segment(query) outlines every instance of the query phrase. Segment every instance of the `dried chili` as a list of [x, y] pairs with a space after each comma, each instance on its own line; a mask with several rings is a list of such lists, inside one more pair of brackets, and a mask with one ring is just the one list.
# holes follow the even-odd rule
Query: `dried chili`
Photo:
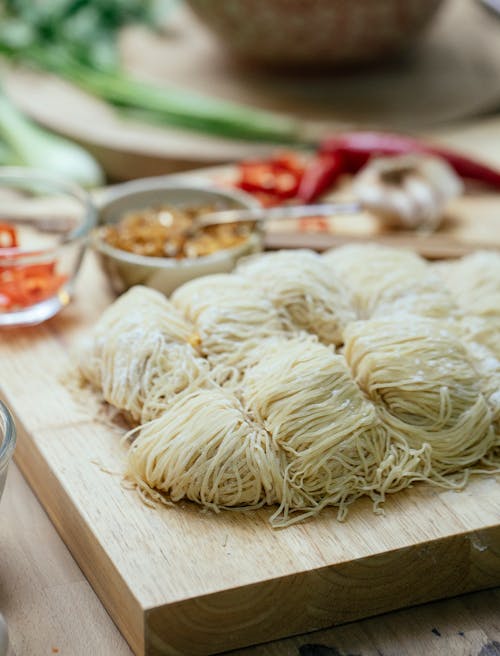
[[500, 189], [500, 171], [480, 162], [459, 153], [403, 135], [381, 132], [360, 131], [349, 133], [339, 133], [323, 140], [320, 146], [319, 153], [339, 155], [343, 160], [344, 172], [352, 174], [356, 173], [372, 158], [378, 156], [402, 155], [413, 153], [422, 153], [436, 156], [445, 160], [461, 178], [475, 181], [496, 189]]

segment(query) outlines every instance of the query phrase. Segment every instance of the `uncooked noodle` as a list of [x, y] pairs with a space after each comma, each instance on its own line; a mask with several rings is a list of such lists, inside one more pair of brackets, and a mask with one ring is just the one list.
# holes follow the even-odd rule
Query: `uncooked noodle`
[[107, 309], [82, 347], [79, 356], [79, 373], [83, 380], [98, 389], [106, 402], [128, 414], [133, 422], [145, 422], [162, 412], [165, 405], [174, 395], [191, 387], [203, 385], [210, 375], [207, 364], [188, 343], [193, 333], [193, 327], [159, 292], [139, 286], [131, 289]]
[[361, 319], [398, 313], [404, 313], [439, 318], [452, 316], [456, 310], [452, 297], [445, 289], [438, 275], [414, 252], [366, 244], [346, 246], [326, 252], [323, 256], [323, 260], [340, 279], [345, 281], [352, 294], [352, 301]]
[[355, 317], [353, 309], [350, 305], [346, 286], [334, 276], [319, 255], [304, 250], [284, 251], [246, 258], [238, 267], [238, 273], [260, 289], [280, 312], [285, 321], [290, 321], [299, 330], [305, 330], [317, 335], [319, 339], [327, 344], [340, 344], [342, 340], [342, 329]]
[[222, 390], [197, 390], [173, 402], [163, 415], [142, 427], [131, 447], [128, 455], [127, 478], [135, 483], [146, 497], [176, 501], [188, 499], [216, 511], [222, 508], [246, 506], [255, 508], [262, 505], [275, 503], [280, 486], [281, 473], [278, 454], [265, 430], [245, 416], [237, 401]]
[[477, 316], [487, 319], [497, 319], [496, 328], [500, 328], [500, 254], [496, 252], [478, 251], [457, 261], [437, 265], [436, 270], [442, 277], [457, 303], [466, 314]]
[[498, 262], [498, 255], [480, 254], [446, 266], [434, 267], [410, 252], [372, 246], [347, 246], [322, 256], [306, 251], [267, 254], [242, 261], [236, 274], [219, 274], [190, 281], [177, 290], [169, 302], [159, 293], [141, 286], [131, 289], [106, 310], [81, 349], [76, 372], [82, 385], [90, 385], [104, 401], [125, 414], [133, 429], [123, 439], [128, 443], [127, 478], [146, 501], [172, 503], [186, 498], [214, 511], [276, 505], [270, 524], [281, 528], [317, 514], [327, 505], [335, 506], [339, 519], [344, 517], [350, 504], [362, 495], [370, 498], [377, 513], [386, 496], [422, 480], [447, 488], [462, 488], [472, 473], [500, 471], [500, 283], [488, 279]]
[[479, 461], [495, 443], [491, 413], [481, 390], [480, 378], [471, 363], [466, 349], [447, 323], [424, 318], [400, 316], [382, 320], [370, 320], [351, 324], [346, 331], [345, 355], [357, 382], [374, 403], [385, 426], [391, 431], [405, 439], [412, 448], [418, 448], [424, 444], [430, 444], [432, 464], [438, 478], [443, 474], [459, 472]]
[[273, 305], [242, 278], [234, 275], [216, 275], [198, 279], [187, 283], [174, 293], [171, 301], [194, 322], [199, 340], [200, 350], [207, 358], [213, 369], [213, 377], [223, 384], [229, 381], [233, 384], [240, 379], [242, 370], [253, 361], [255, 349], [259, 349], [267, 338], [288, 333], [287, 328]]
[[285, 489], [280, 506], [271, 519], [274, 526], [286, 525], [318, 513], [325, 505], [336, 505], [340, 519], [345, 515], [347, 505], [363, 494], [369, 495], [377, 505], [388, 491], [409, 485], [411, 481], [423, 477], [426, 463], [416, 452], [395, 443], [391, 444], [387, 433], [377, 416], [374, 405], [365, 398], [353, 380], [343, 357], [313, 339], [280, 340], [269, 341], [263, 350], [261, 362], [247, 371], [243, 383], [243, 396], [247, 410], [264, 426], [285, 456], [284, 480]]

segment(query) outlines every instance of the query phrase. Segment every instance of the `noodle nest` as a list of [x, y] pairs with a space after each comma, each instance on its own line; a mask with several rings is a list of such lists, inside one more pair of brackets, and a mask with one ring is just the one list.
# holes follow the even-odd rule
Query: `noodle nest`
[[430, 265], [412, 252], [369, 245], [345, 246], [320, 256], [309, 251], [279, 252], [250, 257], [240, 263], [235, 273], [208, 276], [191, 281], [176, 290], [170, 301], [148, 287], [134, 287], [107, 308], [78, 352], [76, 371], [80, 387], [90, 388], [97, 397], [126, 416], [132, 429], [123, 440], [127, 447], [126, 477], [147, 502], [172, 504], [184, 499], [214, 511], [274, 506], [269, 522], [279, 528], [318, 514], [325, 506], [334, 506], [341, 520], [354, 500], [366, 495], [378, 513], [386, 496], [422, 481], [448, 488], [463, 488], [471, 474], [500, 470], [500, 275], [490, 278], [500, 265], [500, 255], [482, 252], [451, 264]]

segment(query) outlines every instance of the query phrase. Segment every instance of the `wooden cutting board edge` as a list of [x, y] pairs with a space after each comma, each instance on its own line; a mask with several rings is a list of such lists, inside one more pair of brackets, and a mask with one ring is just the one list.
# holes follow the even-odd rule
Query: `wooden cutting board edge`
[[[24, 430], [22, 422], [16, 417], [18, 432], [16, 462], [95, 591], [134, 652], [140, 656], [158, 656], [186, 654], [204, 656], [340, 624], [410, 606], [500, 585], [500, 524], [392, 551], [256, 584], [225, 590], [201, 597], [155, 607], [144, 607], [134, 596], [133, 592], [117, 571], [103, 547], [78, 513], [50, 465], [38, 451], [35, 440]], [[254, 623], [244, 616], [235, 628], [235, 614], [259, 610], [265, 610]], [[421, 583], [424, 579], [430, 583], [423, 591]], [[390, 572], [390, 576], [380, 576], [377, 571]]]
[[[395, 610], [483, 589], [493, 588], [500, 584], [500, 552], [492, 556], [474, 545], [500, 545], [500, 526], [493, 526], [482, 531], [473, 531], [401, 549], [282, 578], [273, 582], [267, 581], [198, 598], [196, 605], [189, 600], [171, 605], [147, 610], [145, 614], [146, 655], [153, 656], [184, 653], [188, 635], [190, 655], [217, 654], [221, 652], [326, 628], [386, 613]], [[259, 610], [259, 601], [266, 610], [259, 615], [257, 624], [246, 621], [234, 636], [234, 629], [215, 636], [213, 628], [240, 606]], [[375, 585], [370, 577], [377, 570], [390, 571], [390, 577]], [[429, 580], [429, 586], [423, 590], [421, 580]], [[469, 571], [463, 566], [469, 553]], [[364, 580], [364, 586], [359, 586], [360, 580]]]

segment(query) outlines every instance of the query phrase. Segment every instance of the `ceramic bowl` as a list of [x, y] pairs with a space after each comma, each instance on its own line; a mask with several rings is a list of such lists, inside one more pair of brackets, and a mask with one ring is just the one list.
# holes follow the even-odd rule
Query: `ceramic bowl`
[[201, 21], [219, 37], [220, 42], [238, 57], [255, 62], [278, 65], [346, 64], [382, 58], [411, 44], [433, 17], [442, 0], [216, 0], [186, 0]]
[[[210, 274], [231, 272], [240, 257], [259, 251], [262, 247], [262, 238], [260, 232], [254, 231], [245, 242], [237, 247], [221, 250], [207, 256], [179, 259], [142, 256], [112, 247], [101, 238], [98, 228], [91, 241], [115, 292], [121, 293], [133, 285], [141, 284], [155, 289], [169, 296], [179, 286], [191, 279]], [[167, 181], [161, 178], [151, 178], [123, 184], [115, 188], [102, 199], [99, 214], [99, 224], [116, 223], [126, 212], [164, 204], [177, 207], [213, 206], [221, 210], [259, 207], [259, 203], [251, 195], [235, 190], [218, 188], [190, 182]]]

